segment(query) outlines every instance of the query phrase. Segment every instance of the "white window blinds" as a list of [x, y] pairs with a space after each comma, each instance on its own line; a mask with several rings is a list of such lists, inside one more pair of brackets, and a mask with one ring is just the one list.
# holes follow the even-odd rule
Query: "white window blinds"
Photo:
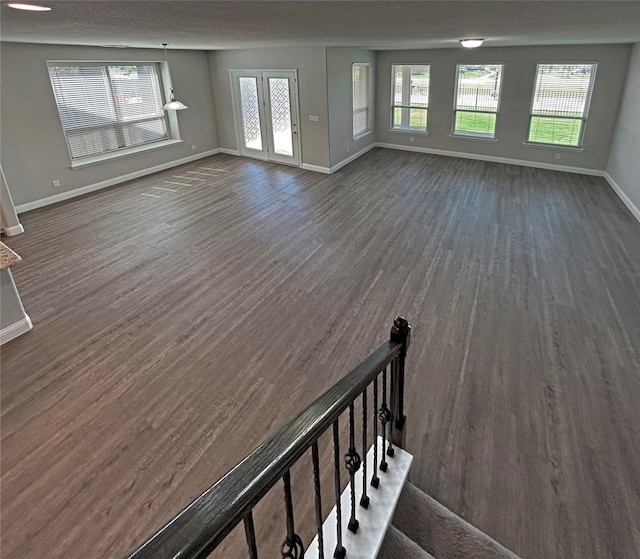
[[49, 65], [49, 72], [58, 109], [72, 160], [115, 151], [126, 148], [163, 140], [168, 137], [156, 64], [134, 65], [93, 64]]
[[457, 66], [457, 77], [453, 132], [457, 135], [491, 138], [495, 138], [496, 122], [499, 105], [503, 68], [503, 64], [462, 64]]
[[565, 145], [575, 147], [580, 147], [595, 75], [596, 64], [571, 63], [573, 64], [538, 64], [533, 96], [528, 141], [537, 143]]
[[353, 107], [353, 138], [368, 131], [369, 113], [369, 64], [353, 64], [352, 69]]
[[418, 65], [407, 65], [393, 64], [392, 69], [393, 82], [392, 117], [392, 129], [427, 132], [427, 114], [429, 94], [430, 72], [430, 65], [426, 64]]

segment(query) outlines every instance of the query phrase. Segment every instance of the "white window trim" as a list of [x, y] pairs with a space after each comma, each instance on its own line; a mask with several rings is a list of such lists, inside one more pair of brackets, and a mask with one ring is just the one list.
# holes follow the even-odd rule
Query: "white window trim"
[[431, 132], [427, 132], [419, 130], [410, 129], [396, 128], [389, 128], [388, 131], [391, 132], [398, 133], [420, 136], [429, 136]]
[[[421, 135], [429, 135], [428, 128], [429, 99], [427, 102], [427, 107], [413, 107], [415, 108], [425, 110], [427, 111], [427, 123], [425, 129], [417, 129], [394, 127], [394, 108], [399, 106], [394, 104], [395, 92], [395, 79], [394, 66], [429, 66], [429, 84], [430, 84], [431, 74], [431, 62], [411, 63], [403, 63], [397, 62], [391, 64], [391, 94], [390, 117], [390, 124], [389, 131]], [[430, 91], [430, 85], [429, 86], [429, 93]], [[410, 105], [408, 108], [412, 108]]]
[[[371, 99], [372, 101], [371, 72], [371, 64], [367, 62], [354, 62], [352, 65], [351, 79], [352, 93], [352, 140], [355, 141], [371, 133], [371, 116], [372, 106]], [[367, 105], [366, 109], [362, 109], [358, 112], [367, 111], [367, 123], [365, 129], [357, 133], [353, 134], [353, 117], [356, 113], [353, 106], [353, 70], [355, 66], [368, 66]]]
[[[534, 77], [534, 81], [531, 98], [527, 131], [527, 140], [523, 143], [528, 146], [571, 151], [584, 151], [583, 146], [584, 137], [589, 114], [591, 101], [598, 65], [598, 61], [568, 61], [544, 61], [536, 63], [536, 71]], [[532, 118], [535, 116], [545, 116], [532, 113], [535, 99], [538, 68], [541, 65], [586, 65], [588, 64], [593, 65], [594, 67], [587, 93], [583, 115], [584, 116], [579, 119], [583, 121], [578, 145], [559, 144], [538, 142], [528, 140], [530, 134]], [[558, 118], [566, 118], [564, 117], [555, 117]]]
[[367, 129], [363, 131], [352, 137], [352, 141], [354, 142], [361, 139], [366, 136], [372, 134], [372, 132], [368, 127]]
[[[475, 63], [471, 62], [469, 63], [460, 63], [456, 64], [454, 97], [453, 102], [453, 115], [451, 131], [451, 136], [457, 138], [478, 140], [482, 141], [497, 142], [499, 123], [498, 115], [501, 109], [503, 81], [507, 65], [503, 62], [495, 62]], [[457, 103], [459, 80], [459, 70], [460, 66], [469, 66], [475, 64], [485, 66], [502, 66], [502, 74], [498, 94], [498, 102], [495, 112], [491, 111], [479, 111], [461, 110], [457, 109]], [[494, 135], [467, 133], [460, 133], [455, 131], [456, 116], [458, 111], [465, 112], [483, 113], [490, 114], [495, 114], [496, 120]]]
[[526, 141], [522, 144], [529, 147], [557, 151], [580, 152], [585, 152], [584, 147], [579, 147], [571, 146], [564, 144], [551, 144]]
[[[176, 111], [165, 111], [165, 119], [168, 138], [159, 141], [116, 150], [101, 154], [77, 158], [71, 156], [62, 120], [56, 105], [56, 109], [62, 132], [67, 148], [72, 169], [98, 164], [104, 162], [182, 143]], [[169, 66], [166, 60], [80, 60], [68, 60], [56, 59], [45, 61], [48, 76], [50, 66], [64, 65], [73, 66], [84, 65], [88, 66], [95, 65], [156, 65], [158, 69], [159, 87], [162, 97], [163, 104], [170, 98], [172, 81]]]
[[184, 140], [176, 139], [166, 139], [155, 142], [132, 147], [97, 155], [73, 159], [71, 161], [71, 168], [74, 169], [93, 165], [120, 158], [175, 145], [182, 144]]
[[451, 133], [450, 137], [465, 141], [478, 141], [492, 143], [499, 143], [498, 139], [494, 137], [485, 136], [481, 135], [465, 134], [459, 134]]

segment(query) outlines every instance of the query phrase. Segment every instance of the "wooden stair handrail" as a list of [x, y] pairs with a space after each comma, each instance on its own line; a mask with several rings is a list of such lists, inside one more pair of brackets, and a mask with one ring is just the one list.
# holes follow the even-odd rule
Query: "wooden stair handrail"
[[189, 505], [136, 550], [129, 555], [127, 559], [205, 559], [284, 474], [312, 445], [393, 359], [406, 353], [409, 325], [400, 317], [393, 324], [397, 332], [397, 322], [400, 318], [406, 326], [404, 341], [392, 330], [392, 339], [386, 342], [318, 398], [296, 417], [280, 428], [222, 478]]

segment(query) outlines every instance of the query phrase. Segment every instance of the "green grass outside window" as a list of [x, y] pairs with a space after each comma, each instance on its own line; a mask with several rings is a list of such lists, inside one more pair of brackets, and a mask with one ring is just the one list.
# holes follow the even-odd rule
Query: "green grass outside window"
[[454, 133], [459, 134], [480, 135], [494, 138], [495, 133], [496, 115], [492, 113], [468, 112], [457, 111]]
[[[394, 107], [394, 119], [393, 128], [398, 129], [405, 129], [425, 132], [427, 124], [427, 109], [417, 108], [404, 108]], [[402, 128], [402, 116], [408, 112], [409, 114], [409, 128]]]
[[552, 117], [539, 117], [533, 116], [531, 120], [528, 141], [539, 143], [571, 146], [576, 147], [580, 145], [581, 130], [583, 121], [579, 119], [568, 119]]

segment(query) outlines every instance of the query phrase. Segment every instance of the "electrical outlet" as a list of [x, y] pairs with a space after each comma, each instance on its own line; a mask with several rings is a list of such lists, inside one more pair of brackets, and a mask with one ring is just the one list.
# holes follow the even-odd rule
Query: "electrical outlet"
[[61, 184], [59, 180], [53, 180], [52, 182], [52, 186], [53, 188], [57, 188], [60, 187]]
[[346, 150], [348, 154], [350, 151], [350, 147], [347, 147]]
[[555, 159], [561, 159], [562, 156], [561, 153], [555, 153]]
[[192, 151], [195, 151], [196, 149], [196, 145], [194, 144], [193, 143], [191, 147]]
[[414, 142], [414, 137], [410, 137], [409, 140], [410, 142]]
[[313, 115], [309, 115], [309, 121], [315, 122], [319, 122], [319, 116]]

